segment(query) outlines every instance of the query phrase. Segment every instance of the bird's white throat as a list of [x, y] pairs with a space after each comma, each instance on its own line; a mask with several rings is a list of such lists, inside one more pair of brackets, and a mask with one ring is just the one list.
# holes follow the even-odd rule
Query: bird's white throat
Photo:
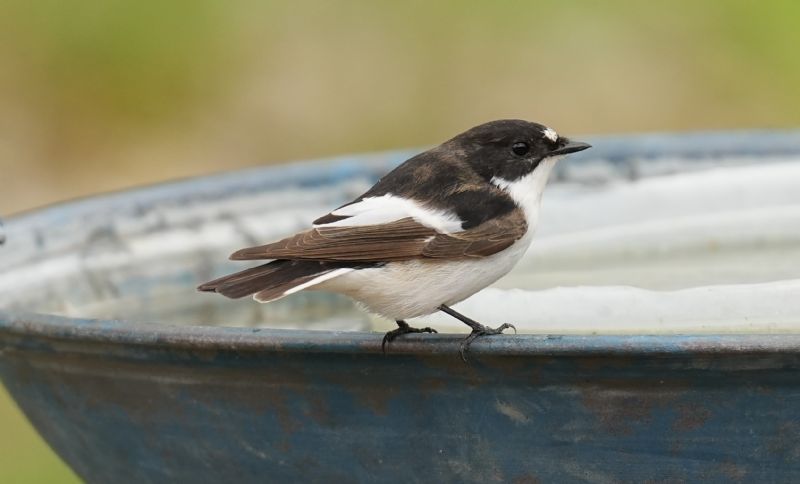
[[506, 191], [513, 200], [524, 211], [530, 230], [534, 229], [538, 220], [538, 214], [542, 196], [551, 172], [556, 164], [563, 156], [556, 156], [543, 159], [539, 164], [532, 172], [527, 175], [516, 180], [511, 181], [496, 177], [492, 178], [491, 182], [498, 187]]

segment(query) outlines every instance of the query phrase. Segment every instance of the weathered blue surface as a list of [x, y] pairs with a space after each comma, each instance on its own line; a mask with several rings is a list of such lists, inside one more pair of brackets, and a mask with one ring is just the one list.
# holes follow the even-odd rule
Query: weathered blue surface
[[2, 315], [2, 378], [32, 422], [78, 474], [92, 482], [217, 482], [233, 479], [245, 482], [503, 482], [729, 481], [784, 482], [800, 480], [800, 336], [553, 337], [505, 336], [476, 342], [469, 366], [457, 359], [457, 336], [414, 337], [394, 345], [388, 357], [381, 354], [379, 335], [224, 328], [174, 328], [96, 321], [72, 321], [55, 317]]
[[[381, 335], [373, 333], [260, 330], [75, 319], [5, 310], [0, 312], [0, 377], [40, 433], [80, 476], [91, 482], [725, 482], [795, 482], [800, 480], [800, 335], [654, 336], [497, 336], [474, 343], [467, 366], [457, 356], [461, 335], [414, 335], [392, 344], [389, 355], [380, 354]], [[402, 153], [365, 160], [342, 159], [327, 163], [239, 172], [85, 200], [9, 219], [9, 245], [0, 249], [0, 271], [22, 267], [39, 257], [80, 250], [84, 231], [102, 231], [111, 216], [153, 218], [148, 207], [168, 205], [179, 209], [205, 199], [211, 204], [233, 192], [272, 190], [289, 185], [317, 187], [359, 176], [374, 178], [405, 157]], [[800, 134], [791, 132], [594, 138], [595, 156], [627, 173], [648, 156], [696, 158], [742, 154], [760, 156], [800, 153]], [[196, 281], [187, 277], [175, 281], [191, 292]], [[156, 220], [148, 231], [173, 222]]]

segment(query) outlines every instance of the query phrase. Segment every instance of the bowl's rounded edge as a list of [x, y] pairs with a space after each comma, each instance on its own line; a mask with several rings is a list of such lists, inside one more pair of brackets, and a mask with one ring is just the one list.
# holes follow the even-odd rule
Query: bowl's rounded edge
[[[71, 342], [73, 350], [79, 352], [82, 345], [88, 350], [98, 345], [126, 345], [131, 347], [247, 351], [262, 352], [266, 354], [286, 352], [331, 353], [381, 353], [382, 334], [373, 332], [330, 331], [198, 326], [173, 326], [115, 320], [80, 319], [33, 313], [11, 313], [0, 310], [0, 355], [3, 347], [29, 338]], [[470, 354], [491, 356], [626, 355], [772, 354], [800, 354], [800, 334], [660, 335], [562, 335], [504, 334], [478, 340], [470, 349]], [[464, 334], [434, 334], [430, 335], [410, 335], [392, 343], [388, 356], [400, 354], [427, 355], [457, 355]]]

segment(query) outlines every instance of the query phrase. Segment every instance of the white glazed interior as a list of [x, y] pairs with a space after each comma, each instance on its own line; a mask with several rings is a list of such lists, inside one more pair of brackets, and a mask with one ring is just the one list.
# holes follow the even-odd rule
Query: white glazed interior
[[[541, 224], [530, 252], [509, 276], [455, 307], [485, 324], [513, 322], [522, 333], [757, 333], [800, 332], [800, 157], [739, 157], [731, 158], [658, 158], [629, 162], [627, 172], [606, 161], [575, 163], [565, 160], [544, 196]], [[194, 292], [195, 284], [248, 265], [226, 261], [229, 253], [243, 246], [265, 242], [307, 227], [311, 220], [363, 192], [379, 173], [363, 173], [315, 186], [282, 185], [278, 188], [259, 189], [268, 177], [259, 171], [245, 190], [237, 180], [222, 192], [212, 180], [187, 186], [180, 197], [170, 185], [152, 188], [140, 203], [128, 196], [84, 202], [91, 207], [82, 211], [52, 209], [30, 216], [8, 220], [8, 241], [0, 250], [0, 308], [53, 313], [67, 316], [134, 320], [162, 323], [381, 331], [394, 325], [368, 316], [343, 297], [318, 293], [298, 294], [268, 305]], [[464, 325], [440, 313], [424, 320], [441, 331], [465, 331]]]

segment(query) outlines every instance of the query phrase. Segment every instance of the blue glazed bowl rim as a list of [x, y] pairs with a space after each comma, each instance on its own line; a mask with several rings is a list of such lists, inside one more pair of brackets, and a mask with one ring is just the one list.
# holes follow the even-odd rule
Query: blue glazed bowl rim
[[[0, 310], [0, 356], [5, 343], [40, 338], [86, 344], [105, 344], [153, 347], [272, 352], [344, 353], [380, 353], [382, 335], [378, 333], [182, 325], [76, 318], [16, 311]], [[644, 335], [501, 335], [477, 341], [471, 351], [480, 354], [504, 355], [683, 354], [725, 354], [800, 353], [800, 334]], [[416, 151], [403, 150], [355, 157], [345, 157], [284, 165], [254, 168], [158, 184], [146, 187], [90, 197], [29, 211], [16, 216], [9, 221], [35, 224], [43, 220], [51, 221], [86, 211], [99, 200], [107, 204], [124, 205], [134, 198], [138, 201], [157, 200], [194, 193], [212, 184], [224, 188], [226, 184], [241, 183], [255, 174], [273, 179], [277, 186], [292, 181], [311, 185], [325, 183], [367, 170], [380, 175]], [[612, 163], [623, 164], [633, 159], [676, 156], [687, 158], [702, 158], [728, 156], [783, 156], [800, 154], [800, 130], [748, 130], [744, 131], [645, 134], [585, 137], [596, 148], [579, 154], [576, 159], [604, 158]], [[389, 355], [406, 354], [456, 354], [463, 335], [442, 334], [408, 335], [401, 341], [393, 342]]]
[[[33, 339], [53, 340], [76, 343], [87, 348], [96, 345], [117, 345], [135, 347], [206, 350], [252, 351], [262, 353], [302, 352], [307, 353], [381, 353], [382, 333], [314, 330], [286, 330], [282, 329], [176, 325], [109, 320], [74, 318], [52, 315], [0, 311], [0, 356], [4, 339], [22, 344]], [[545, 356], [568, 355], [582, 356], [601, 355], [669, 355], [728, 354], [800, 354], [800, 334], [616, 335], [563, 335], [505, 334], [479, 340], [471, 348], [470, 352], [480, 355], [538, 355]], [[406, 354], [457, 355], [463, 334], [413, 334], [393, 343], [387, 356]]]

